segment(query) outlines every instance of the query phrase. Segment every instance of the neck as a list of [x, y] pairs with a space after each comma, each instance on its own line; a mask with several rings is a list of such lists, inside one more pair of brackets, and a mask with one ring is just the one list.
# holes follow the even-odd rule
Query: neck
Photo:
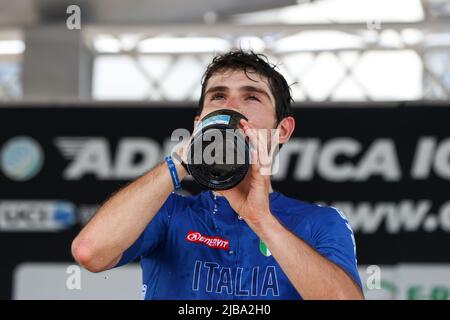
[[[246, 189], [246, 185], [244, 180], [243, 182], [239, 184], [239, 185], [232, 188], [231, 190], [235, 189], [239, 190], [243, 190], [242, 191]], [[217, 196], [224, 196], [222, 192], [224, 191], [214, 191], [213, 189], [212, 193]], [[270, 182], [269, 187], [269, 193], [270, 193], [274, 192], [272, 186]]]

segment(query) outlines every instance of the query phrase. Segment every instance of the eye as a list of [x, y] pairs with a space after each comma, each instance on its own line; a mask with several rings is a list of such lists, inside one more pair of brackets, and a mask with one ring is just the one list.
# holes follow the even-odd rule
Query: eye
[[259, 101], [261, 100], [257, 97], [253, 95], [251, 95], [247, 97], [248, 100]]
[[214, 94], [211, 98], [211, 100], [220, 100], [225, 98], [225, 95], [221, 93], [218, 93]]

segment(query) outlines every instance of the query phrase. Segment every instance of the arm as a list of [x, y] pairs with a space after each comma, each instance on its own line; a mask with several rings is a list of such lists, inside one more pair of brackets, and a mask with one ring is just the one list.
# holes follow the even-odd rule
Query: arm
[[[123, 252], [133, 244], [153, 218], [173, 190], [173, 183], [166, 163], [162, 163], [118, 192], [102, 205], [93, 218], [81, 231], [72, 243], [72, 254], [78, 263], [93, 272], [99, 272], [112, 268], [120, 261]], [[181, 180], [185, 177], [186, 172], [180, 163], [176, 164], [178, 174]]]
[[341, 268], [318, 253], [305, 242], [285, 228], [269, 211], [264, 214], [256, 221], [250, 221], [249, 225], [267, 246], [274, 257], [293, 285], [304, 299], [363, 299], [363, 296], [358, 286]]

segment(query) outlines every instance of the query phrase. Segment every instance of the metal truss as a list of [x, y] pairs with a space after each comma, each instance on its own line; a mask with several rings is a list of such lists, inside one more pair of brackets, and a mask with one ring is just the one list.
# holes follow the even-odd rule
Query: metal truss
[[[212, 52], [197, 52], [188, 47], [185, 52], [178, 49], [176, 53], [170, 52], [143, 52], [139, 50], [140, 43], [149, 39], [165, 37], [174, 37], [179, 38], [192, 36], [201, 37], [214, 37], [225, 39], [231, 47], [239, 47], [241, 37], [257, 37], [264, 42], [264, 49], [259, 51], [268, 56], [271, 61], [275, 61], [290, 83], [299, 83], [291, 87], [296, 101], [342, 101], [337, 94], [344, 83], [352, 82], [352, 89], [358, 91], [356, 95], [358, 101], [381, 101], [386, 99], [372, 92], [365, 81], [358, 76], [358, 68], [367, 55], [376, 52], [391, 53], [405, 51], [414, 52], [421, 63], [422, 81], [422, 90], [411, 100], [450, 100], [450, 42], [447, 37], [450, 32], [450, 24], [444, 19], [436, 19], [432, 22], [404, 23], [384, 23], [375, 21], [364, 24], [283, 25], [258, 25], [241, 27], [224, 25], [200, 26], [196, 25], [183, 28], [169, 26], [160, 28], [154, 27], [135, 27], [127, 30], [111, 28], [91, 28], [87, 41], [97, 57], [118, 55], [129, 57], [138, 71], [147, 82], [149, 93], [147, 99], [155, 101], [173, 101], [172, 92], [162, 89], [166, 80], [178, 67], [180, 60], [187, 59], [200, 71], [196, 73], [185, 75], [184, 81], [188, 83], [182, 96], [177, 92], [177, 100], [192, 101], [198, 99], [199, 85], [198, 73], [203, 71], [212, 57]], [[350, 35], [359, 41], [361, 45], [319, 49], [305, 48], [282, 50], [276, 44], [284, 38], [310, 31], [337, 31], [342, 34]], [[318, 76], [312, 74], [323, 61], [325, 56], [338, 71], [336, 75], [332, 75], [333, 80], [326, 83], [327, 90], [318, 96], [306, 85], [310, 76]], [[139, 35], [134, 44], [127, 43], [127, 49], [120, 49], [115, 52], [100, 52], [96, 50], [95, 42], [96, 36], [105, 34], [114, 37], [119, 44], [123, 44], [123, 35], [131, 33]], [[165, 70], [157, 77], [142, 61], [146, 59], [160, 59], [161, 55], [167, 56], [168, 61], [165, 65]], [[448, 43], [431, 43], [427, 40], [435, 38], [446, 33]], [[419, 35], [419, 39], [410, 39], [411, 30]], [[394, 43], [386, 43], [386, 37], [395, 38]], [[331, 76], [324, 73], [324, 82]]]
[[17, 100], [21, 99], [22, 95], [21, 74], [21, 66], [20, 57], [16, 55], [0, 55], [0, 101], [4, 101]]
[[[257, 38], [263, 44], [261, 48], [254, 47], [255, 51], [266, 54], [271, 62], [275, 62], [291, 84], [294, 98], [297, 102], [304, 101], [345, 101], [346, 97], [338, 95], [345, 84], [351, 83], [353, 92], [357, 101], [401, 100], [402, 98], [378, 96], [358, 70], [372, 53], [380, 53], [412, 52], [420, 62], [421, 80], [421, 91], [410, 100], [450, 100], [450, 23], [448, 19], [434, 17], [423, 22], [411, 23], [384, 23], [376, 20], [366, 23], [295, 25], [256, 25], [240, 26], [227, 24], [171, 26], [89, 26], [85, 28], [83, 34], [85, 42], [98, 60], [104, 57], [126, 57], [145, 83], [147, 94], [139, 99], [154, 101], [194, 101], [198, 99], [200, 91], [200, 77], [215, 52], [198, 50], [188, 47], [172, 51], [145, 52], [141, 50], [141, 44], [150, 39], [196, 37], [211, 37], [225, 40], [230, 48], [248, 45], [242, 43], [243, 38]], [[300, 47], [287, 49], [280, 48], [279, 42], [288, 37], [310, 32], [334, 31], [340, 34], [353, 37], [358, 45], [327, 47], [326, 43], [319, 48]], [[21, 69], [20, 56], [0, 56], [0, 100], [16, 100], [22, 98], [20, 77]], [[183, 74], [183, 87], [177, 88], [166, 85], [183, 64], [189, 64], [193, 72]], [[99, 50], [97, 43], [99, 35], [116, 40], [117, 48], [109, 51]], [[311, 78], [322, 77], [321, 94], [315, 93], [315, 87], [309, 85]], [[325, 62], [334, 68], [335, 72], [328, 74], [319, 71]], [[158, 73], [150, 66], [158, 64]], [[411, 32], [419, 35], [411, 40]], [[387, 38], [396, 40], [388, 42]]]

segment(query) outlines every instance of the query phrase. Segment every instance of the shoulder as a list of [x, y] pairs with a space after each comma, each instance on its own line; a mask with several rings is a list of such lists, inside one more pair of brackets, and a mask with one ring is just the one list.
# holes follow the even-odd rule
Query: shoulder
[[335, 218], [339, 217], [341, 219], [347, 220], [344, 214], [337, 208], [319, 205], [286, 196], [280, 193], [278, 193], [275, 199], [271, 204], [274, 209], [283, 213], [288, 214], [300, 214], [308, 217], [312, 219], [317, 220], [323, 219], [331, 217]]
[[194, 195], [187, 195], [181, 194], [174, 192], [172, 192], [167, 199], [164, 205], [168, 212], [174, 212], [183, 211], [189, 208], [193, 208], [204, 205], [204, 200], [201, 193]]
[[172, 192], [168, 197], [165, 203], [165, 205], [172, 208], [173, 209], [181, 209], [190, 205], [190, 204], [195, 202], [195, 197], [197, 196], [192, 196], [180, 194], [175, 192]]
[[273, 203], [273, 208], [277, 213], [278, 216], [285, 216], [301, 218], [302, 224], [305, 220], [312, 230], [310, 231], [318, 231], [333, 228], [340, 226], [351, 230], [348, 220], [344, 213], [337, 208], [333, 207], [310, 203], [286, 196], [280, 193], [276, 200]]

